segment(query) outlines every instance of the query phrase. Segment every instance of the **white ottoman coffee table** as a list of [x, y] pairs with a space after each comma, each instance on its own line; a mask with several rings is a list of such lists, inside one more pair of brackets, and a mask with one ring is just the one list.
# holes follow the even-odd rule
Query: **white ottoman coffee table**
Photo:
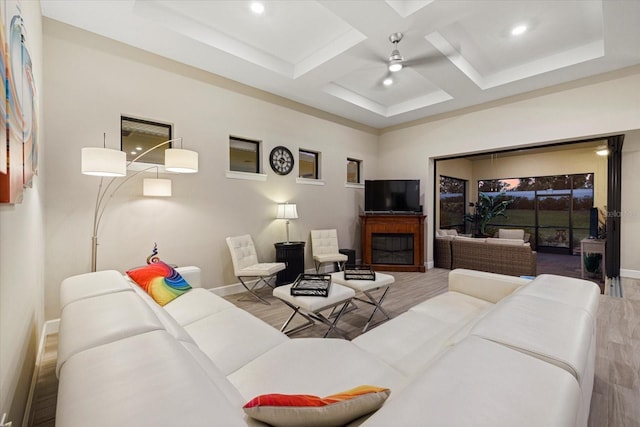
[[[356, 292], [364, 294], [369, 299], [364, 299], [356, 297], [354, 299], [374, 306], [374, 309], [363, 329], [363, 334], [367, 330], [374, 316], [378, 310], [389, 320], [391, 316], [382, 308], [382, 303], [391, 285], [396, 281], [392, 275], [375, 272], [375, 280], [356, 280], [352, 279], [346, 280], [344, 277], [344, 272], [336, 272], [331, 274], [332, 278], [332, 283], [343, 285], [352, 289]], [[380, 289], [384, 289], [384, 293], [377, 299], [370, 293]]]
[[[279, 299], [293, 309], [293, 312], [283, 325], [280, 330], [288, 335], [292, 334], [315, 324], [315, 321], [319, 321], [329, 326], [329, 330], [324, 334], [325, 339], [333, 329], [346, 339], [348, 339], [347, 333], [336, 326], [355, 294], [353, 289], [332, 282], [328, 297], [316, 296], [291, 296], [291, 290], [292, 284], [276, 287], [273, 291], [273, 296]], [[304, 324], [286, 331], [287, 327], [296, 314], [303, 316], [308, 321]], [[330, 309], [332, 309], [328, 316], [324, 316], [321, 312]], [[329, 320], [333, 317], [333, 321]]]

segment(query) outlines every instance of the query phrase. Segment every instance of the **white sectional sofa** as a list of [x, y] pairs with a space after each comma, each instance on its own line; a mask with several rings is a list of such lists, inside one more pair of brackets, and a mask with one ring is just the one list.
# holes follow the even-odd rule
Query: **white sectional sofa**
[[291, 338], [200, 286], [199, 268], [188, 267], [177, 270], [195, 288], [161, 308], [144, 291], [114, 270], [69, 277], [61, 285], [61, 316], [57, 369], [59, 380], [56, 425], [61, 427], [110, 426], [207, 426], [264, 425], [246, 416], [241, 407], [255, 396], [268, 393], [307, 394], [326, 396], [364, 384], [391, 388], [391, 396], [377, 412], [353, 421], [354, 426], [587, 426], [594, 374], [595, 350], [595, 322], [600, 289], [592, 282], [543, 274], [532, 281], [515, 277], [457, 269], [450, 273], [448, 291], [373, 329], [350, 342], [342, 339]]

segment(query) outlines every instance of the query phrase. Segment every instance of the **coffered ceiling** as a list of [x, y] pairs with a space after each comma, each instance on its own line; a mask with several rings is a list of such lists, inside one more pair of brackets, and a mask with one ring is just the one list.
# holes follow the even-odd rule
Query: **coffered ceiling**
[[[640, 64], [640, 0], [494, 0], [408, 0], [262, 1], [264, 12], [259, 15], [250, 9], [252, 1], [160, 0], [79, 1], [41, 0], [44, 17], [60, 21], [369, 126], [382, 128], [574, 80]], [[387, 68], [389, 57], [394, 47], [388, 37], [397, 31], [404, 34], [397, 47], [404, 60], [402, 70], [391, 74]], [[510, 33], [518, 25], [527, 26], [523, 34], [516, 36]], [[382, 83], [389, 77], [393, 84]]]

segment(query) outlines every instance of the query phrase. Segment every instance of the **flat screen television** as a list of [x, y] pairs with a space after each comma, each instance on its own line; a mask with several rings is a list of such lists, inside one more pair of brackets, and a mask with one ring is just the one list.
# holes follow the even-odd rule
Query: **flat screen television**
[[421, 212], [420, 199], [420, 180], [365, 180], [365, 213], [416, 213]]

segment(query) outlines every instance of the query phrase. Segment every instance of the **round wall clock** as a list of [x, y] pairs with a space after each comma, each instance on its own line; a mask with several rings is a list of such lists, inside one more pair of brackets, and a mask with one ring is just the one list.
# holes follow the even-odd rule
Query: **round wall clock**
[[290, 150], [283, 146], [278, 146], [273, 148], [269, 156], [270, 164], [274, 172], [280, 175], [286, 175], [290, 173], [293, 169], [294, 165], [294, 159], [292, 154]]

